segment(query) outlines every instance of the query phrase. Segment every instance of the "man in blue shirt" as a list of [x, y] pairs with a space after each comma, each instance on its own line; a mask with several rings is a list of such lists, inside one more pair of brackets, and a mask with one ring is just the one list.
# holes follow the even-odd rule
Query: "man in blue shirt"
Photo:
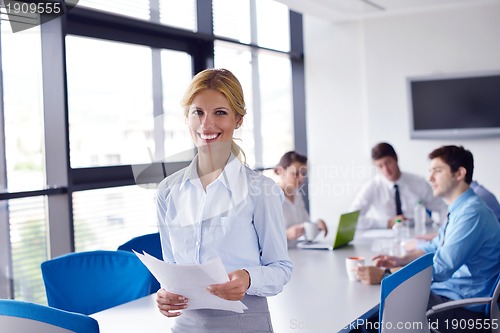
[[[444, 146], [435, 150], [428, 155], [431, 160], [429, 178], [434, 195], [442, 198], [448, 204], [448, 222], [440, 228], [438, 235], [430, 242], [403, 257], [385, 256], [376, 256], [376, 266], [390, 269], [403, 266], [426, 253], [434, 253], [433, 278], [429, 303], [429, 307], [450, 300], [489, 296], [500, 271], [500, 225], [492, 212], [470, 187], [473, 174], [473, 158], [472, 153], [462, 147], [452, 146]], [[480, 318], [485, 306], [474, 306], [466, 310], [458, 308], [438, 314], [433, 320], [439, 320], [440, 324], [444, 324], [444, 319], [457, 319]], [[388, 270], [384, 271], [373, 267], [358, 269], [358, 273], [362, 281], [366, 283], [377, 283], [383, 278], [384, 274], [391, 274]], [[439, 327], [440, 332], [447, 332], [446, 327]]]

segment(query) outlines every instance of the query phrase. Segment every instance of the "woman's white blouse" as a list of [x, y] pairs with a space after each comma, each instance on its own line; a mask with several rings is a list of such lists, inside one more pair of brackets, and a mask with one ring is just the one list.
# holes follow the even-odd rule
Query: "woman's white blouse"
[[[290, 201], [289, 199], [285, 198], [282, 205], [286, 226], [287, 229], [292, 226], [297, 224], [301, 224], [307, 221], [311, 221], [310, 217], [305, 207], [305, 204], [303, 200], [302, 193], [298, 190], [294, 197], [294, 202]], [[293, 248], [297, 246], [298, 240], [296, 239], [288, 240], [288, 248]]]
[[269, 296], [279, 293], [290, 278], [293, 266], [288, 256], [284, 221], [282, 208], [283, 192], [274, 181], [249, 169], [231, 154], [228, 162], [221, 175], [204, 190], [197, 172], [197, 156], [189, 166], [173, 174], [162, 181], [158, 187], [157, 196], [157, 213], [164, 260], [171, 263], [184, 264], [203, 263], [215, 257], [220, 257], [228, 273], [240, 269], [245, 269], [250, 273], [251, 285], [247, 292], [252, 295]]

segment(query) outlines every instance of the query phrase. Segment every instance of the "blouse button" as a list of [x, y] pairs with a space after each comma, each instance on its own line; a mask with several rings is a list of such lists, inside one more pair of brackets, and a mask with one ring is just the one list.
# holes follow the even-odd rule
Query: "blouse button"
[[197, 246], [201, 245], [200, 244], [199, 240], [198, 242], [197, 240], [195, 244], [197, 245], [195, 246]]

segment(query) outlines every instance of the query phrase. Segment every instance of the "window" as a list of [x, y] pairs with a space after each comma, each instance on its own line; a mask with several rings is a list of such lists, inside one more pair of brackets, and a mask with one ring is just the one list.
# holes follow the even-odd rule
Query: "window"
[[0, 47], [2, 59], [5, 127], [5, 140], [8, 186], [10, 190], [30, 190], [45, 187], [43, 155], [43, 107], [40, 34], [39, 27], [12, 34], [9, 24], [1, 24], [1, 43]]
[[77, 6], [87, 7], [99, 10], [106, 11], [116, 14], [123, 15], [146, 20], [150, 19], [150, 7], [149, 0], [79, 0]]
[[250, 12], [250, 0], [213, 0], [213, 20], [214, 22], [213, 27], [215, 35], [229, 38], [244, 43], [250, 43], [251, 39]]
[[193, 31], [197, 31], [196, 18], [196, 0], [159, 0], [160, 14], [160, 22], [167, 25], [185, 29]]
[[184, 113], [181, 107], [181, 100], [184, 94], [185, 90], [192, 78], [192, 57], [188, 54], [184, 52], [168, 50], [162, 50], [161, 55], [163, 103], [163, 115], [158, 117], [163, 124], [165, 133], [164, 152], [163, 160], [170, 162], [181, 161], [190, 159], [194, 157], [193, 150], [194, 146], [187, 128]]
[[291, 92], [292, 90], [291, 64], [288, 58], [263, 53], [259, 55], [259, 71], [261, 98], [261, 133], [263, 142], [272, 142], [272, 145], [263, 145], [262, 154], [262, 162], [261, 166], [268, 167], [274, 166], [279, 162], [279, 158], [286, 152], [294, 149], [294, 137], [288, 134], [293, 132], [293, 109]]
[[[0, 169], [6, 171], [6, 179], [0, 179], [3, 190], [16, 191], [29, 191], [45, 187], [43, 148], [44, 144], [41, 60], [40, 28], [35, 28], [12, 34], [10, 24], [2, 22], [0, 43], [3, 99], [2, 113], [5, 131], [4, 135], [0, 140], [4, 150], [0, 148], [0, 152], [5, 153], [5, 164]], [[0, 283], [0, 298], [12, 293], [17, 299], [45, 303], [45, 294], [39, 266], [41, 262], [47, 259], [47, 236], [46, 203], [44, 195], [27, 198], [0, 201], [0, 228], [1, 232], [0, 253], [11, 255], [9, 259], [0, 254]]]
[[284, 51], [290, 51], [289, 13], [288, 8], [283, 4], [279, 2], [266, 0], [257, 0], [256, 3], [257, 38], [257, 45], [264, 47]]
[[45, 197], [37, 197], [9, 200], [6, 205], [9, 211], [10, 235], [12, 261], [13, 265], [12, 270], [12, 277], [14, 285], [14, 298], [39, 303], [46, 303], [45, 291], [41, 276], [40, 263], [48, 259], [47, 244], [47, 215]]
[[[290, 51], [289, 10], [285, 5], [279, 2], [271, 0], [213, 0], [214, 35], [224, 37], [247, 44], [253, 43], [259, 46], [282, 51]], [[255, 17], [254, 21], [251, 17]]]
[[73, 206], [75, 237], [75, 251], [106, 250], [116, 250], [118, 246], [132, 238], [139, 235], [157, 232], [156, 215], [154, 196], [156, 190], [137, 186], [128, 186], [77, 192], [73, 193]]
[[[82, 167], [145, 163], [150, 162], [147, 147], [153, 146], [153, 100], [151, 56], [151, 49], [143, 46], [72, 36], [68, 36], [66, 40], [70, 151], [71, 164], [73, 168]], [[99, 50], [99, 52], [88, 52], [88, 50]]]
[[154, 22], [160, 22], [163, 24], [193, 31], [196, 31], [196, 0], [106, 0], [79, 0], [76, 6], [90, 8], [98, 10], [131, 17], [144, 20], [150, 20]]

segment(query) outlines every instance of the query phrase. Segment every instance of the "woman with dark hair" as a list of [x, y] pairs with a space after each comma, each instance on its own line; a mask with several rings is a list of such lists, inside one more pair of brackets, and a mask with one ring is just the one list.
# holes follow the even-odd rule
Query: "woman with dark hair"
[[[285, 199], [283, 203], [283, 213], [287, 229], [286, 234], [289, 248], [295, 247], [297, 243], [297, 239], [304, 235], [304, 230], [303, 223], [310, 221], [310, 217], [307, 211], [300, 191], [307, 175], [307, 157], [299, 154], [294, 151], [289, 151], [282, 156], [274, 172], [280, 177], [278, 182], [285, 195]], [[315, 222], [319, 230], [323, 231], [326, 237], [328, 230], [325, 221], [319, 219]]]

